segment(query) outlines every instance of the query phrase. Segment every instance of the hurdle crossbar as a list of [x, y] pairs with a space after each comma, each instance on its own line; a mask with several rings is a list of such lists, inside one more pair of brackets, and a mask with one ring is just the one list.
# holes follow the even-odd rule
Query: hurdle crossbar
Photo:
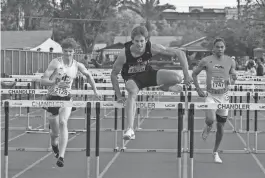
[[[78, 107], [76, 108], [82, 107], [86, 107], [86, 103], [91, 103], [91, 107], [94, 108], [98, 102], [100, 106], [102, 108], [124, 108], [124, 104], [116, 102], [117, 101], [93, 101], [89, 102], [85, 101], [68, 101], [48, 100], [4, 100], [9, 102], [9, 106], [12, 107]], [[211, 109], [209, 110], [218, 109], [241, 110], [265, 110], [265, 104], [263, 103], [213, 103], [195, 102], [191, 102], [188, 107], [187, 109], [191, 108], [190, 107], [190, 104], [194, 104], [195, 109]], [[185, 102], [136, 102], [136, 107], [142, 109], [168, 109], [166, 108], [174, 109], [178, 109], [178, 103], [185, 104]]]
[[[25, 94], [40, 95], [44, 95], [48, 94], [48, 90], [44, 89], [1, 89], [1, 94]], [[157, 96], [161, 97], [166, 96], [172, 97], [173, 96], [180, 96], [180, 93], [159, 91], [139, 91], [138, 95], [149, 96]], [[228, 91], [227, 94], [229, 96], [247, 96], [248, 92], [249, 93], [254, 97], [256, 92], [242, 91]], [[94, 95], [94, 92], [90, 90], [72, 90], [71, 89], [70, 94], [75, 95]], [[112, 90], [99, 90], [98, 92], [103, 95], [106, 96], [114, 96], [115, 94], [116, 93]], [[199, 96], [197, 92], [195, 91], [188, 91], [190, 92], [192, 96]], [[265, 92], [258, 92], [258, 97], [259, 96], [265, 96]], [[125, 92], [125, 95], [128, 95], [127, 91], [122, 91], [120, 92]]]

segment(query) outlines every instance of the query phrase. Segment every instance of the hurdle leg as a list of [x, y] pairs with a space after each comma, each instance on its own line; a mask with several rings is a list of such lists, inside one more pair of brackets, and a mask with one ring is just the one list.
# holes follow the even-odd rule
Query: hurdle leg
[[140, 110], [141, 109], [137, 108], [137, 129], [141, 129], [140, 126], [140, 116], [141, 118], [140, 114]]
[[19, 116], [22, 116], [22, 110], [20, 106], [19, 109]]
[[255, 132], [254, 135], [255, 133], [254, 140], [254, 152], [257, 153], [258, 147], [258, 134], [256, 130]]
[[44, 124], [43, 128], [45, 129], [43, 130], [46, 130], [46, 126], [47, 118], [47, 112], [48, 111], [44, 110], [44, 119], [43, 117], [44, 123], [42, 124]]
[[27, 114], [27, 130], [33, 129], [32, 128], [30, 125], [30, 117], [28, 112]]
[[243, 118], [241, 114], [240, 119], [240, 131], [243, 131]]
[[86, 170], [87, 178], [90, 178], [90, 167], [91, 163], [90, 156], [88, 158], [88, 155], [86, 161], [87, 169]]
[[4, 168], [5, 170], [4, 169], [5, 178], [8, 178], [8, 156], [5, 156], [4, 161]]
[[234, 121], [234, 132], [238, 131], [237, 130], [236, 128], [237, 126], [237, 122], [236, 124], [237, 120], [235, 116], [233, 117]]
[[247, 131], [247, 144], [246, 142], [247, 146], [246, 144], [246, 149], [249, 150], [249, 139], [250, 141], [249, 135], [250, 137], [249, 131]]

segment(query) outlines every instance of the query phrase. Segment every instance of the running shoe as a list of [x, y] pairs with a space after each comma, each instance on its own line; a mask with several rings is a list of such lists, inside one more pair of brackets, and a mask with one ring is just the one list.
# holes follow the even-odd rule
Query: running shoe
[[123, 137], [124, 140], [134, 140], [135, 138], [135, 134], [133, 130], [134, 129], [129, 128], [129, 130], [128, 128]]
[[202, 139], [205, 140], [206, 140], [212, 128], [212, 126], [205, 125], [205, 126], [202, 133]]
[[221, 158], [219, 156], [218, 152], [213, 152], [214, 162], [217, 163], [221, 164], [222, 162]]
[[57, 164], [58, 167], [63, 167], [64, 165], [64, 158], [60, 157], [59, 157], [56, 164]]
[[58, 143], [56, 146], [52, 145], [52, 149], [56, 158], [60, 157], [59, 156], [59, 150]]

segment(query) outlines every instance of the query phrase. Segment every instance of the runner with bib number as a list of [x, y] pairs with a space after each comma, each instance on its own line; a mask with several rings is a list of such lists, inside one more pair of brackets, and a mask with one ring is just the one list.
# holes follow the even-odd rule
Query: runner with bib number
[[[48, 90], [47, 100], [56, 100], [73, 101], [70, 94], [73, 81], [77, 76], [78, 71], [79, 71], [86, 76], [96, 96], [100, 99], [102, 98], [98, 93], [95, 84], [94, 80], [90, 72], [86, 69], [84, 65], [80, 63], [73, 59], [74, 51], [78, 45], [72, 38], [68, 38], [63, 41], [61, 45], [63, 49], [63, 56], [52, 60], [50, 63], [41, 80], [41, 84], [49, 87]], [[68, 140], [68, 129], [67, 124], [73, 107], [49, 107], [44, 109], [51, 113], [51, 117], [49, 117], [49, 121], [51, 132], [50, 131], [51, 143], [52, 149], [54, 153], [56, 158], [58, 158], [56, 163], [58, 167], [64, 167], [64, 157], [67, 144]], [[60, 134], [61, 139], [58, 138]]]
[[[194, 85], [195, 85], [198, 93], [200, 97], [205, 97], [205, 103], [229, 103], [229, 97], [227, 94], [229, 88], [230, 80], [230, 74], [233, 80], [236, 80], [236, 74], [235, 67], [236, 67], [234, 59], [233, 59], [228, 56], [224, 55], [225, 47], [225, 43], [223, 39], [219, 38], [214, 41], [214, 45], [213, 50], [214, 54], [210, 56], [203, 58], [200, 62], [197, 68], [194, 69], [193, 74]], [[224, 109], [219, 109], [217, 110], [205, 110], [206, 115], [206, 119], [205, 121], [206, 125], [203, 130], [202, 137], [205, 141], [212, 128], [212, 125], [215, 120], [217, 121], [217, 128], [215, 145], [213, 151], [214, 161], [217, 163], [223, 163], [219, 156], [217, 151], [221, 142], [223, 135], [224, 129], [224, 125], [227, 119], [228, 114], [228, 110]], [[200, 87], [197, 78], [198, 74], [203, 70], [207, 71], [206, 72], [206, 88], [207, 92], [205, 94]]]

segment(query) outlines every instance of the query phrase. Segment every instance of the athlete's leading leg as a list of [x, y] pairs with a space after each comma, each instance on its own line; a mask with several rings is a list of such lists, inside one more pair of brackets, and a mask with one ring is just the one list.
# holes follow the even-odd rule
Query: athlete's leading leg
[[137, 85], [134, 80], [128, 80], [126, 83], [126, 89], [128, 93], [128, 97], [126, 101], [125, 112], [126, 112], [127, 122], [127, 130], [125, 134], [124, 135], [124, 139], [127, 140], [131, 139], [135, 139], [135, 135], [133, 130], [134, 126], [134, 119], [136, 108], [136, 103], [137, 95], [139, 91], [139, 89]]
[[[205, 112], [205, 126], [202, 133], [202, 139], [205, 140], [206, 140], [212, 128], [212, 126], [215, 120], [216, 116], [216, 110], [210, 110], [206, 109]], [[208, 93], [206, 99], [205, 97], [205, 102], [208, 103], [215, 103], [215, 101], [212, 96], [212, 95]]]
[[64, 165], [64, 157], [68, 141], [68, 120], [70, 116], [72, 107], [66, 107], [64, 108], [60, 108], [59, 113], [59, 128], [60, 132], [59, 147], [59, 157], [57, 163], [57, 164], [59, 167], [63, 167]]
[[215, 115], [215, 112], [217, 111], [213, 110], [205, 110], [205, 117], [206, 115], [205, 122], [205, 126], [203, 130], [202, 135], [203, 140], [206, 140], [212, 128], [213, 123], [214, 123], [216, 113]]
[[217, 152], [221, 142], [223, 138], [224, 132], [224, 127], [225, 123], [227, 120], [228, 114], [228, 110], [217, 110], [216, 114], [217, 126], [216, 124], [217, 129], [216, 134], [216, 138], [214, 147], [213, 151], [214, 161], [217, 163], [222, 163], [222, 161], [218, 154], [218, 152]]
[[228, 116], [224, 116], [216, 115], [217, 120], [216, 129], [217, 127], [216, 136], [215, 145], [214, 147], [213, 152], [217, 152], [220, 144], [222, 140], [224, 132], [224, 127], [227, 117]]
[[50, 128], [51, 132], [50, 130], [51, 145], [56, 158], [60, 157], [59, 156], [59, 150], [58, 146], [59, 142], [59, 116], [57, 115], [51, 115], [49, 118], [49, 124]]
[[177, 71], [167, 70], [162, 69], [157, 71], [157, 85], [161, 87], [158, 87], [163, 91], [181, 92], [182, 91], [182, 87], [177, 84], [180, 84], [182, 82], [182, 78], [179, 73], [175, 72]]

